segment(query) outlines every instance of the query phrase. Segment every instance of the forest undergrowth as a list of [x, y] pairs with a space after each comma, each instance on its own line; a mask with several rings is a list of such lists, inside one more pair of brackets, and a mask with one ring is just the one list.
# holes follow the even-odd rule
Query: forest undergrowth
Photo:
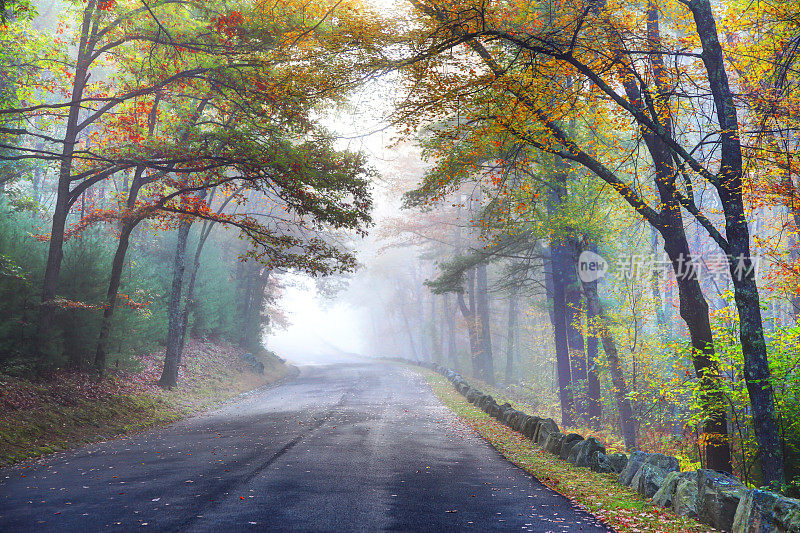
[[97, 381], [91, 371], [58, 370], [36, 381], [0, 373], [0, 465], [7, 465], [31, 458], [76, 447], [84, 444], [113, 438], [169, 423], [217, 406], [239, 394], [274, 382], [286, 375], [290, 367], [269, 352], [256, 354], [264, 364], [264, 373], [258, 375], [242, 357], [243, 350], [227, 342], [214, 342], [192, 339], [187, 342], [178, 387], [166, 391], [157, 385], [163, 362], [163, 349], [138, 357], [134, 368], [126, 370], [111, 370], [103, 380]]

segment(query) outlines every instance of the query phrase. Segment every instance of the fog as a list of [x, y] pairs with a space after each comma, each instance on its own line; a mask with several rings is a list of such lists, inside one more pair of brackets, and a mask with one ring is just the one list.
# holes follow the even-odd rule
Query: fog
[[366, 352], [366, 340], [363, 335], [359, 314], [349, 303], [340, 299], [333, 301], [323, 299], [317, 293], [314, 282], [310, 277], [295, 274], [284, 275], [284, 281], [287, 285], [277, 303], [287, 316], [290, 324], [286, 329], [277, 329], [272, 333], [265, 336], [265, 342], [269, 348], [291, 362], [297, 364], [323, 364], [350, 361]]

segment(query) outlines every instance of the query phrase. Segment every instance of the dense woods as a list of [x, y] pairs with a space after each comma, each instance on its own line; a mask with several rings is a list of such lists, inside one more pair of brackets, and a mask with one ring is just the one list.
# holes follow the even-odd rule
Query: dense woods
[[[795, 491], [798, 436], [794, 424], [797, 384], [793, 356], [796, 327], [794, 182], [797, 17], [787, 4], [719, 5], [694, 0], [689, 2], [600, 3], [592, 2], [412, 2], [415, 30], [409, 38], [409, 58], [403, 68], [409, 96], [396, 107], [394, 118], [418, 142], [429, 166], [405, 195], [405, 205], [414, 212], [392, 222], [394, 244], [418, 247], [418, 263], [403, 277], [412, 287], [425, 277], [431, 292], [397, 291], [393, 305], [431, 310], [417, 314], [419, 325], [396, 321], [397, 339], [418, 336], [416, 354], [458, 366], [491, 385], [499, 378], [549, 402], [565, 426], [613, 432], [627, 449], [667, 449], [691, 463], [736, 474], [750, 482]], [[405, 302], [405, 298], [420, 293], [431, 303]]]
[[[748, 483], [800, 495], [800, 378], [796, 370], [800, 279], [797, 137], [800, 19], [792, 2], [712, 3], [708, 0], [430, 2], [413, 0], [389, 6], [343, 3], [78, 0], [52, 6], [6, 1], [0, 51], [0, 288], [2, 294], [1, 371], [42, 375], [57, 367], [91, 368], [98, 378], [146, 347], [164, 345], [163, 387], [174, 387], [187, 336], [221, 337], [257, 352], [282, 273], [289, 271], [321, 276], [344, 273], [366, 314], [371, 355], [400, 356], [443, 363], [492, 386], [507, 387], [560, 419], [562, 426], [597, 434], [627, 450], [668, 451], [687, 466], [732, 472]], [[335, 132], [336, 115], [351, 113], [372, 83], [391, 90], [382, 124], [393, 131], [394, 168], [354, 151]], [[375, 187], [385, 203], [404, 207], [380, 218], [371, 240], [357, 241], [369, 228]], [[371, 245], [380, 252], [358, 258]]]
[[168, 1], [145, 4], [93, 1], [50, 5], [31, 23], [33, 7], [25, 5], [10, 14], [3, 32], [5, 81], [2, 115], [3, 284], [5, 321], [2, 358], [8, 366], [33, 366], [38, 374], [63, 365], [103, 372], [112, 358], [115, 366], [146, 344], [160, 342], [167, 346], [161, 386], [174, 387], [187, 334], [225, 338], [251, 350], [262, 349], [261, 332], [268, 319], [264, 303], [276, 295], [272, 272], [293, 269], [317, 275], [353, 269], [354, 256], [336, 241], [336, 231], [362, 232], [369, 222], [369, 169], [361, 155], [336, 149], [330, 135], [312, 118], [342, 95], [353, 81], [327, 72], [338, 67], [321, 56], [347, 53], [336, 26], [323, 24], [330, 7], [318, 4], [313, 12], [289, 4], [265, 15], [249, 5], [214, 6]]

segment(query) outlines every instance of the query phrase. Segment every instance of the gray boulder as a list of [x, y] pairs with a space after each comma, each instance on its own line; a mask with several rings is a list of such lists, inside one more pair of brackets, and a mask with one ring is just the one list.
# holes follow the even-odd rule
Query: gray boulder
[[510, 427], [512, 422], [512, 419], [517, 416], [520, 412], [513, 408], [507, 410], [502, 421], [508, 426]]
[[499, 421], [504, 422], [505, 420], [506, 413], [513, 409], [509, 403], [505, 403], [498, 408], [495, 416]]
[[605, 470], [601, 464], [601, 461], [605, 462], [606, 455], [604, 453], [597, 451], [593, 451], [589, 456], [587, 460], [589, 469], [594, 472], [603, 473], [610, 473], [610, 470]]
[[242, 355], [241, 354], [241, 358], [251, 365], [253, 372], [264, 375], [264, 363], [257, 358], [254, 354], [249, 352]]
[[612, 473], [619, 474], [626, 466], [628, 459], [626, 454], [622, 453], [616, 453], [607, 455], [597, 450], [588, 456], [588, 467], [593, 471], [603, 473]]
[[631, 455], [625, 467], [618, 477], [618, 482], [626, 486], [630, 486], [633, 478], [647, 458], [650, 454], [646, 452], [636, 451], [631, 454]]
[[559, 455], [563, 441], [566, 436], [560, 432], [553, 432], [548, 434], [543, 444], [543, 448], [547, 451], [555, 455]]
[[520, 421], [522, 416], [525, 414], [517, 410], [514, 410], [509, 414], [507, 424], [510, 428], [516, 430]]
[[538, 417], [534, 417], [533, 421], [530, 426], [528, 438], [535, 442], [536, 442], [536, 436], [539, 432], [539, 426], [541, 426], [545, 419], [540, 417], [536, 416]]
[[606, 461], [611, 467], [615, 473], [619, 473], [623, 471], [627, 464], [628, 460], [628, 456], [624, 453], [615, 453], [613, 454], [606, 455]]
[[682, 473], [686, 476], [682, 476], [678, 481], [672, 498], [672, 507], [675, 513], [682, 516], [693, 518], [697, 518], [697, 496], [698, 492], [697, 475], [697, 471]]
[[519, 432], [522, 433], [525, 426], [527, 425], [528, 421], [531, 417], [530, 416], [526, 414], [522, 414], [518, 419], [516, 422], [516, 425], [514, 429]]
[[594, 437], [589, 437], [573, 446], [567, 459], [567, 461], [579, 467], [589, 467], [588, 457], [595, 452], [599, 452], [605, 454], [606, 450], [604, 446]]
[[248, 352], [241, 355], [240, 357], [245, 361], [251, 365], [252, 369], [255, 373], [262, 374], [264, 373], [264, 363], [257, 358], [254, 354]]
[[550, 418], [548, 418], [540, 421], [538, 425], [537, 430], [534, 436], [534, 442], [542, 445], [548, 434], [556, 432], [560, 432], [558, 426], [554, 420]]
[[470, 403], [475, 403], [475, 402], [478, 397], [479, 393], [480, 392], [475, 389], [470, 388], [467, 393], [466, 396], [466, 400]]
[[562, 460], [567, 460], [572, 449], [575, 445], [584, 440], [583, 436], [575, 433], [571, 433], [566, 435], [562, 443], [561, 450], [559, 455]]
[[708, 469], [697, 470], [697, 517], [698, 521], [728, 532], [732, 530], [735, 513], [740, 502], [746, 494], [747, 489], [740, 481], [730, 474]]
[[476, 405], [483, 410], [486, 411], [489, 404], [494, 402], [493, 398], [489, 395], [483, 395], [478, 401]]
[[536, 425], [540, 419], [535, 416], [528, 416], [523, 422], [520, 431], [525, 437], [530, 439], [534, 430]]
[[520, 412], [513, 421], [513, 425], [512, 427], [516, 432], [521, 432], [522, 428], [526, 421], [529, 416], [523, 412]]
[[800, 532], [800, 500], [786, 497], [773, 492], [756, 489], [745, 493], [737, 508], [732, 527], [732, 533], [795, 533]]
[[648, 498], [653, 497], [661, 487], [668, 473], [672, 472], [676, 472], [680, 470], [680, 465], [677, 458], [658, 453], [653, 453], [648, 456], [631, 481], [630, 487], [635, 489], [640, 494]]
[[696, 472], [685, 472], [671, 471], [665, 477], [661, 486], [653, 496], [653, 502], [654, 504], [662, 507], [671, 508], [673, 504], [673, 501], [678, 484], [682, 479], [691, 479], [696, 481]]

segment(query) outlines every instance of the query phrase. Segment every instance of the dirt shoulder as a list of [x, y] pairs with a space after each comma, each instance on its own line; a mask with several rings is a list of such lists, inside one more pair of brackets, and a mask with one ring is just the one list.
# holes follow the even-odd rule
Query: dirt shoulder
[[102, 440], [106, 440], [168, 423], [216, 407], [241, 393], [273, 383], [286, 376], [294, 368], [266, 352], [255, 356], [264, 363], [264, 374], [257, 373], [251, 364], [242, 358], [244, 351], [228, 343], [205, 342], [193, 339], [187, 343], [179, 377], [179, 386], [171, 390], [162, 390], [157, 384], [163, 362], [163, 351], [140, 356], [137, 371], [113, 371], [98, 383], [89, 372], [57, 371], [45, 380], [37, 382], [0, 374], [0, 466]]

